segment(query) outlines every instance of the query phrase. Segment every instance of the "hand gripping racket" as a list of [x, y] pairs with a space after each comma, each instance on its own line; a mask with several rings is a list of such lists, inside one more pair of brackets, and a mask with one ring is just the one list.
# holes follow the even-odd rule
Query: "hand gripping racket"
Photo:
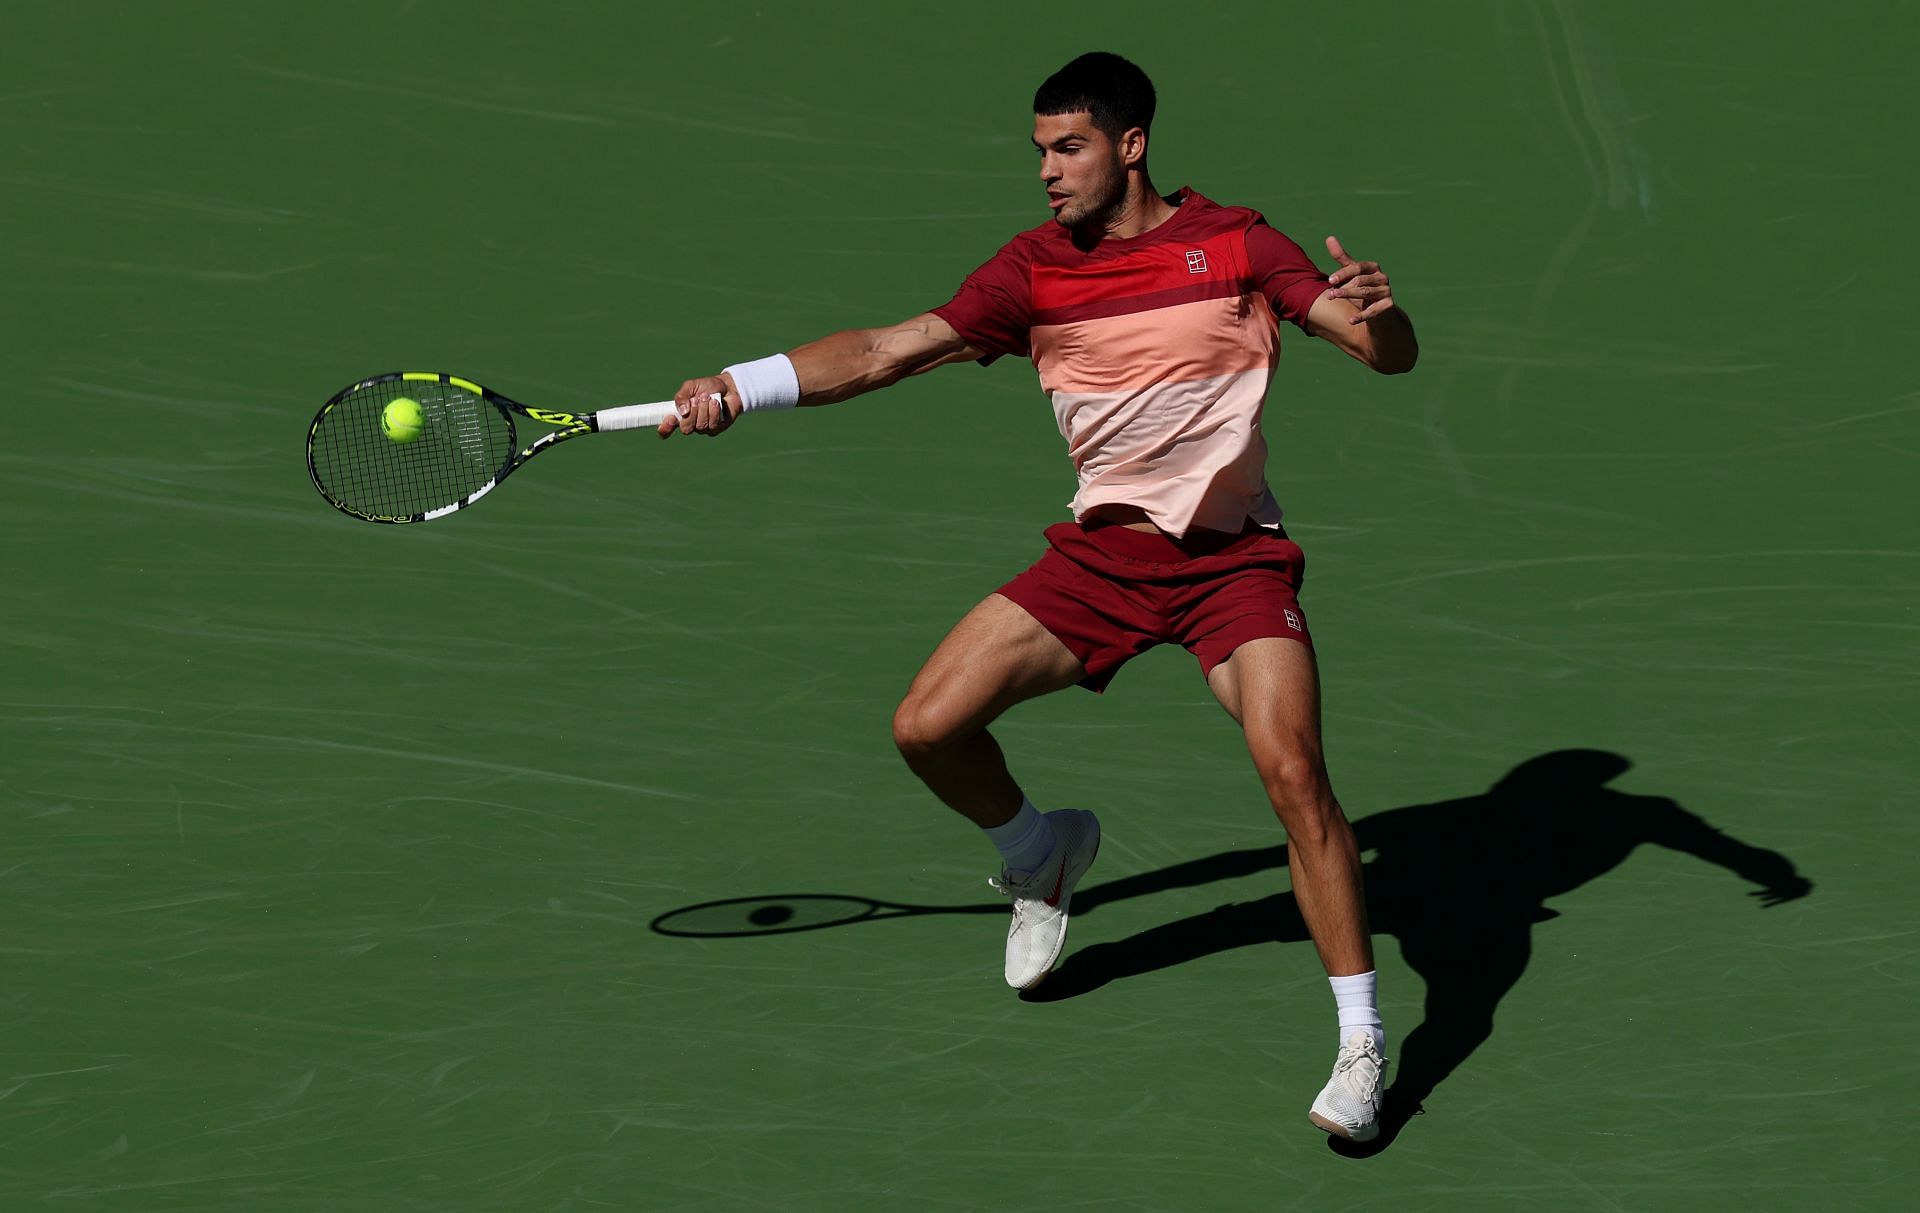
[[[337, 393], [319, 410], [308, 432], [308, 471], [317, 490], [332, 506], [353, 517], [377, 523], [413, 523], [443, 517], [476, 503], [529, 459], [558, 442], [588, 433], [656, 427], [676, 410], [672, 401], [619, 406], [586, 414], [531, 408], [459, 376], [430, 372], [394, 372], [368, 378]], [[557, 427], [522, 448], [515, 430], [516, 415]], [[415, 401], [418, 415], [395, 401]]]

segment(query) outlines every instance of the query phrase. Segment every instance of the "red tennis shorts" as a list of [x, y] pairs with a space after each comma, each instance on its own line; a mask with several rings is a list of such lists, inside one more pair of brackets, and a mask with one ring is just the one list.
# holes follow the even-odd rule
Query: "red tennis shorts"
[[997, 591], [1024, 609], [1066, 645], [1088, 670], [1082, 686], [1101, 692], [1127, 660], [1161, 643], [1179, 643], [1198, 658], [1207, 675], [1246, 641], [1280, 636], [1312, 646], [1297, 596], [1304, 570], [1304, 554], [1281, 530], [1251, 527], [1237, 536], [1205, 531], [1181, 539], [1110, 524], [1087, 528], [1071, 521], [1046, 528], [1049, 550], [1033, 565]]

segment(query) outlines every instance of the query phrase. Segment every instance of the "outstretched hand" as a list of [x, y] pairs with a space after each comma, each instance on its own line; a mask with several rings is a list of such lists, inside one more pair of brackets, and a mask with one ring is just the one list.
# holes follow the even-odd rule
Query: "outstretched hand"
[[676, 412], [661, 423], [657, 431], [661, 438], [668, 438], [677, 432], [694, 433], [713, 436], [727, 429], [742, 412], [742, 402], [730, 376], [724, 373], [717, 376], [703, 377], [686, 381], [674, 396]]
[[1349, 324], [1365, 323], [1395, 308], [1388, 277], [1377, 262], [1355, 260], [1347, 254], [1337, 237], [1329, 235], [1326, 239], [1327, 250], [1340, 265], [1328, 280], [1334, 289], [1327, 293], [1332, 297], [1350, 300], [1362, 310], [1348, 320]]

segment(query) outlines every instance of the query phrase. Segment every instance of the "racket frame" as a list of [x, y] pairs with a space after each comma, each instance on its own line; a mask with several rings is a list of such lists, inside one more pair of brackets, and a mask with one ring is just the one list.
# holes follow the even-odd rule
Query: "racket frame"
[[[672, 401], [616, 406], [594, 412], [576, 413], [527, 406], [469, 379], [443, 372], [398, 371], [367, 377], [335, 393], [319, 410], [310, 425], [307, 441], [307, 467], [313, 485], [327, 503], [353, 518], [375, 523], [402, 524], [435, 520], [467, 508], [491, 492], [515, 470], [537, 454], [562, 441], [590, 433], [654, 427], [676, 410]], [[386, 515], [364, 512], [336, 498], [322, 483], [315, 460], [315, 439], [324, 421], [334, 408], [357, 392], [394, 381], [435, 383], [473, 393], [501, 412], [511, 436], [508, 458], [489, 480], [457, 502], [408, 515]], [[516, 414], [557, 428], [522, 447], [514, 418]]]

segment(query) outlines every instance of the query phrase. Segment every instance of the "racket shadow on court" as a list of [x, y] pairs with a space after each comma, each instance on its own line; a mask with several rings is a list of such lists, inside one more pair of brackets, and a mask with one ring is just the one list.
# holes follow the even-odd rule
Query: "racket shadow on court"
[[[1498, 1004], [1522, 977], [1533, 953], [1533, 926], [1560, 917], [1544, 903], [1608, 874], [1642, 844], [1653, 844], [1698, 857], [1760, 887], [1750, 892], [1762, 909], [1803, 897], [1813, 888], [1786, 856], [1731, 838], [1669, 799], [1623, 793], [1606, 785], [1632, 766], [1624, 756], [1602, 750], [1553, 751], [1522, 762], [1482, 794], [1382, 811], [1353, 823], [1363, 855], [1370, 924], [1375, 937], [1391, 936], [1426, 988], [1423, 1020], [1395, 1048], [1380, 1137], [1362, 1146], [1330, 1137], [1336, 1152], [1367, 1157], [1388, 1148], [1433, 1091], [1491, 1036]], [[1024, 1001], [1049, 1004], [1083, 996], [1112, 983], [1246, 946], [1310, 940], [1291, 891], [1165, 923], [1128, 937], [1079, 949], [1039, 986], [1020, 995]], [[1006, 901], [948, 906], [911, 905], [842, 894], [794, 893], [712, 901], [665, 912], [650, 925], [659, 934], [703, 938], [762, 936], [834, 928], [880, 920], [940, 915], [1006, 916]], [[1087, 887], [1074, 894], [1076, 920], [1109, 903], [1287, 868], [1285, 844], [1225, 852]]]
[[[1386, 1149], [1437, 1087], [1492, 1035], [1497, 1006], [1524, 974], [1534, 948], [1533, 926], [1560, 917], [1544, 903], [1601, 878], [1646, 843], [1698, 857], [1760, 887], [1749, 892], [1762, 909], [1804, 897], [1813, 887], [1784, 855], [1733, 839], [1669, 799], [1624, 793], [1605, 786], [1632, 765], [1618, 753], [1564, 749], [1526, 760], [1480, 795], [1383, 811], [1353, 824], [1362, 854], [1372, 933], [1397, 938], [1403, 959], [1427, 986], [1423, 1019], [1393, 1051], [1380, 1137], [1361, 1146], [1331, 1137], [1336, 1152], [1366, 1157]], [[1289, 892], [1233, 904], [1075, 952], [1041, 985], [1022, 998], [1047, 1003], [1078, 997], [1107, 984], [1241, 947], [1310, 939], [1293, 895]], [[1284, 847], [1271, 848], [1266, 866], [1285, 866]]]
[[[795, 892], [722, 899], [677, 908], [658, 915], [648, 926], [657, 934], [689, 938], [737, 938], [789, 934], [851, 926], [859, 923], [930, 916], [1008, 916], [1008, 902], [1003, 898], [981, 903], [954, 905], [927, 905], [891, 902], [853, 894]], [[1228, 852], [1114, 880], [1076, 891], [1071, 904], [1075, 920], [1084, 918], [1104, 904], [1181, 888], [1195, 887], [1287, 866], [1287, 850], [1283, 844]]]

